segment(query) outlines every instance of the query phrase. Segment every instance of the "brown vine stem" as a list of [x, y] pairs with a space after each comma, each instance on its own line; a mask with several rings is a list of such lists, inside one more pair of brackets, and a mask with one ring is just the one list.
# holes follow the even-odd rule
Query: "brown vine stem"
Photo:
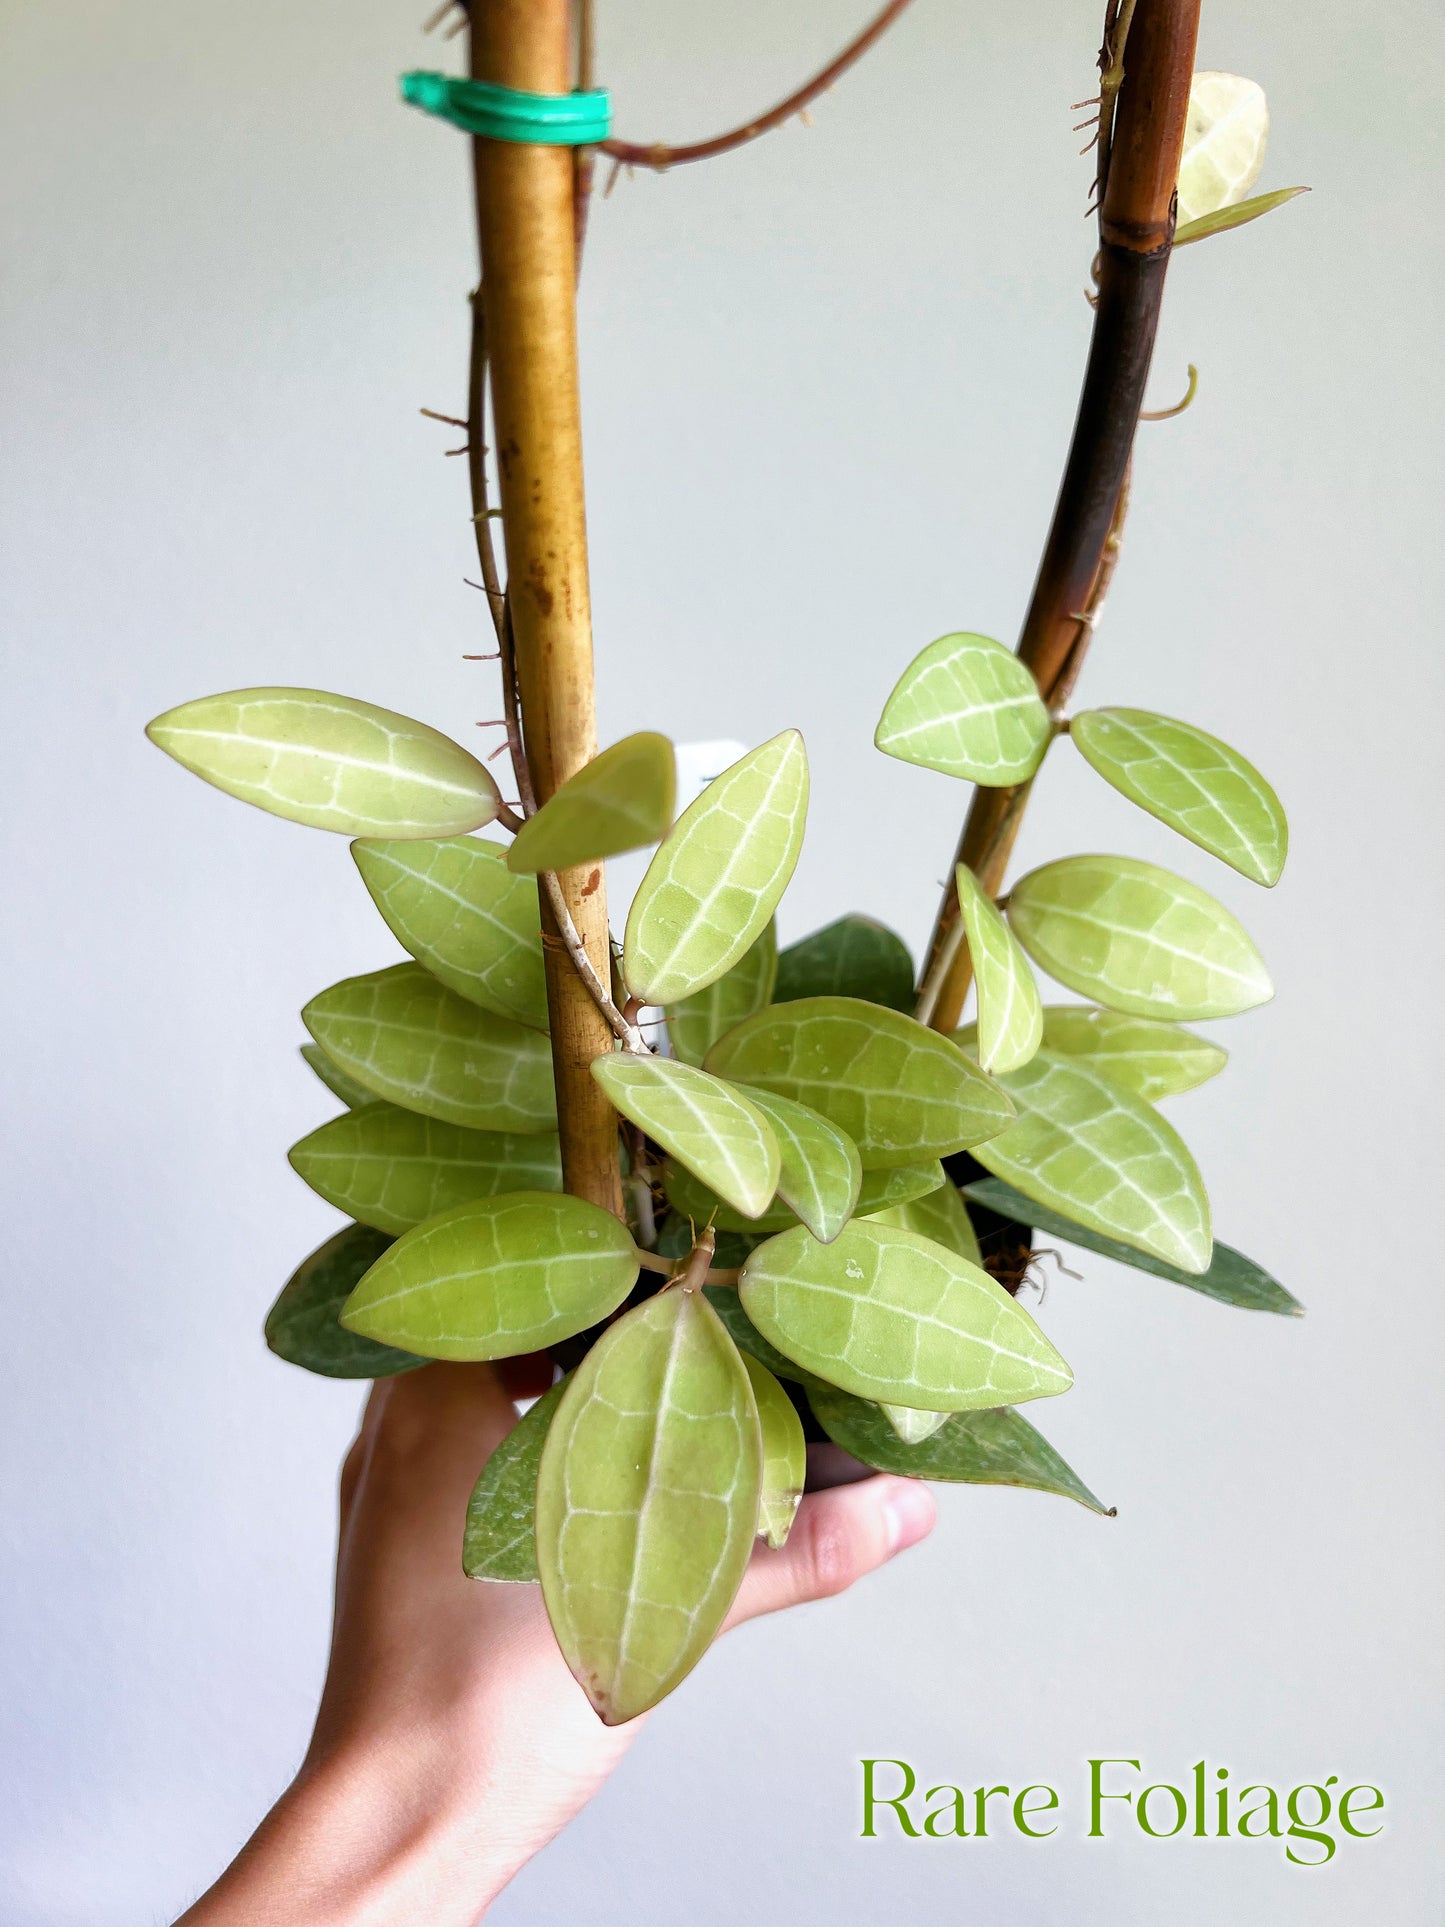
[[867, 52], [903, 12], [911, 0], [889, 0], [880, 13], [826, 67], [767, 112], [723, 134], [695, 143], [673, 147], [660, 142], [643, 145], [613, 138], [603, 143], [601, 149], [620, 166], [643, 166], [660, 171], [688, 163], [710, 159], [743, 146], [778, 127], [804, 110]]
[[[476, 139], [473, 143], [478, 236], [485, 298], [485, 363], [490, 381], [509, 590], [501, 640], [504, 672], [514, 668], [524, 766], [539, 804], [594, 756], [597, 748], [576, 340], [573, 157], [567, 148]], [[564, 1181], [568, 1191], [624, 1217], [616, 1114], [590, 1073], [591, 1062], [611, 1048], [614, 1031], [575, 962], [584, 955], [599, 986], [610, 967], [605, 884], [600, 863], [564, 872], [542, 894], [548, 1004]], [[472, 77], [527, 91], [562, 94], [573, 84], [569, 0], [474, 0], [470, 8]], [[484, 463], [480, 409], [472, 407], [474, 465]]]
[[[1114, 105], [1099, 217], [1098, 292], [1091, 343], [1070, 451], [1018, 649], [1051, 712], [1058, 715], [1069, 698], [1098, 618], [1094, 593], [1107, 585], [1117, 559], [1116, 524], [1151, 360], [1173, 232], [1175, 191], [1198, 30], [1199, 0], [1138, 0], [1130, 10], [1127, 60]], [[925, 990], [936, 983], [927, 1020], [938, 1031], [951, 1032], [958, 1024], [971, 978], [969, 951], [954, 935], [959, 916], [954, 867], [967, 863], [989, 894], [997, 897], [1027, 801], [1028, 785], [975, 791], [937, 919], [922, 980]], [[1112, 0], [1106, 23], [1106, 73], [1120, 57], [1119, 6]]]

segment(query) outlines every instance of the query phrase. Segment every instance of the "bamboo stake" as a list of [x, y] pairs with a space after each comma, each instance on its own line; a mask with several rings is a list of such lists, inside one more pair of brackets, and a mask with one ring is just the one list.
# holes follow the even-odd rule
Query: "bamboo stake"
[[[1139, 0], [1132, 6], [1112, 127], [1101, 130], [1108, 163], [1101, 205], [1097, 303], [1090, 351], [1069, 456], [1018, 649], [1051, 712], [1063, 708], [1076, 681], [1094, 624], [1093, 590], [1110, 563], [1109, 541], [1140, 413], [1150, 364], [1174, 226], [1174, 197], [1194, 60], [1200, 0]], [[988, 894], [998, 895], [1021, 822], [1028, 784], [976, 790], [954, 860], [972, 867]], [[922, 982], [936, 993], [923, 1019], [943, 1033], [956, 1029], [972, 977], [967, 945], [957, 943], [958, 897], [951, 879], [933, 934]]]
[[[573, 156], [568, 148], [474, 140], [477, 216], [510, 607], [527, 760], [539, 804], [595, 755], [597, 749], [576, 342]], [[588, 1069], [612, 1044], [611, 1030], [565, 952], [544, 897], [544, 951], [564, 1179], [567, 1190], [623, 1216], [616, 1116]], [[569, 0], [472, 0], [472, 76], [528, 91], [563, 94], [571, 88]], [[601, 864], [562, 873], [560, 892], [599, 979], [611, 978], [605, 884]]]

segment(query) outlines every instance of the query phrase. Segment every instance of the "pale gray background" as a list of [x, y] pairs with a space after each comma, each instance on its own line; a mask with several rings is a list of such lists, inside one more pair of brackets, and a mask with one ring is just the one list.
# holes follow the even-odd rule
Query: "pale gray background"
[[[1181, 256], [1172, 271], [1153, 399], [1172, 402], [1193, 359], [1203, 386], [1189, 417], [1145, 430], [1126, 559], [1083, 693], [1188, 715], [1257, 754], [1291, 808], [1295, 852], [1280, 890], [1264, 894], [1150, 824], [1061, 752], [1029, 817], [1022, 858], [1115, 847], [1168, 860], [1249, 917], [1277, 977], [1277, 1003], [1230, 1026], [1231, 1074], [1173, 1109], [1205, 1167], [1223, 1235], [1272, 1262], [1311, 1309], [1303, 1324], [1236, 1313], [1099, 1261], [1051, 1288], [1043, 1315], [1079, 1380], [1041, 1422], [1121, 1516], [1111, 1524], [1033, 1494], [949, 1491], [936, 1538], [853, 1596], [732, 1639], [658, 1718], [603, 1798], [495, 1909], [498, 1923], [965, 1921], [1065, 1927], [1439, 1921], [1439, 1254], [1426, 1201], [1439, 1184], [1439, 853], [1442, 33], [1432, 4], [1210, 4], [1201, 61], [1258, 77], [1276, 113], [1266, 184], [1313, 183], [1315, 194], [1258, 227]], [[8, 4], [3, 53], [7, 952], [4, 1737], [0, 1914], [11, 1927], [104, 1927], [166, 1919], [217, 1870], [285, 1781], [303, 1746], [324, 1655], [335, 1469], [359, 1399], [273, 1361], [258, 1328], [278, 1284], [334, 1219], [286, 1170], [284, 1148], [328, 1111], [294, 1051], [308, 994], [394, 955], [338, 840], [300, 832], [204, 790], [144, 744], [143, 721], [180, 698], [266, 680], [342, 688], [467, 733], [497, 706], [489, 671], [459, 661], [480, 635], [460, 466], [416, 409], [460, 404], [471, 243], [462, 140], [394, 104], [395, 73], [446, 56], [414, 31], [426, 0], [79, 0], [63, 8]], [[907, 658], [949, 627], [1014, 636], [1053, 494], [1087, 340], [1085, 178], [1068, 104], [1090, 91], [1097, 0], [1000, 7], [925, 0], [801, 128], [702, 170], [623, 182], [596, 210], [581, 304], [603, 739], [644, 724], [687, 738], [807, 731], [814, 817], [783, 935], [864, 907], [922, 941], [963, 799], [948, 781], [874, 756], [877, 708]], [[739, 0], [721, 9], [603, 0], [603, 53], [625, 133], [708, 133], [783, 92], [854, 30], [858, 0]], [[1159, 1776], [1206, 1756], [1252, 1778], [1376, 1779], [1389, 1791], [1390, 1832], [1307, 1873], [1268, 1843], [1082, 1843], [1077, 1789], [1094, 1752], [1141, 1754]], [[1073, 1806], [1051, 1842], [859, 1843], [855, 1759], [901, 1752], [933, 1779], [1053, 1780]]]

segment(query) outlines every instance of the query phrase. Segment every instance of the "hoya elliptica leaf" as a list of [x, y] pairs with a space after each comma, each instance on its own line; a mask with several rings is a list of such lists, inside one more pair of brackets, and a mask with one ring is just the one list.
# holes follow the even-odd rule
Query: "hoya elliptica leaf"
[[1175, 248], [1199, 241], [1249, 223], [1310, 190], [1305, 186], [1297, 185], [1245, 199], [1183, 223], [1176, 227], [1173, 244]]
[[1263, 164], [1269, 129], [1268, 105], [1262, 87], [1246, 77], [1215, 71], [1201, 71], [1193, 74], [1178, 179], [1177, 224], [1184, 226], [1243, 199], [1257, 179]]
[[623, 972], [629, 990], [644, 1003], [670, 1006], [694, 995], [728, 971], [762, 934], [793, 874], [801, 847], [808, 797], [808, 769], [802, 736], [788, 729], [749, 753], [717, 777], [684, 813], [653, 858], [632, 905], [626, 927]]
[[[666, 1193], [671, 1209], [699, 1226], [710, 1223], [721, 1233], [769, 1234], [792, 1228], [800, 1218], [780, 1197], [756, 1219], [748, 1219], [721, 1202], [684, 1167], [670, 1160], [664, 1174]], [[945, 1182], [942, 1164], [937, 1159], [918, 1164], [863, 1171], [853, 1210], [855, 1216], [874, 1216], [891, 1206], [919, 1199], [938, 1190]], [[750, 1098], [756, 1087], [747, 1087]]]
[[548, 1020], [537, 889], [534, 880], [510, 873], [502, 846], [477, 838], [462, 836], [425, 841], [357, 841], [351, 852], [374, 903], [403, 948], [453, 992], [497, 1014], [545, 1032]]
[[770, 1001], [778, 967], [775, 926], [771, 918], [756, 941], [725, 974], [698, 992], [667, 1009], [667, 1029], [676, 1058], [700, 1068], [715, 1039]]
[[1188, 881], [1149, 863], [1118, 856], [1079, 856], [1056, 861], [1031, 872], [1014, 885], [1008, 899], [1009, 924], [1031, 958], [1064, 985], [1115, 1010], [1139, 1016], [1188, 1020], [1233, 1015], [1268, 1001], [1274, 991], [1260, 953], [1236, 918], [1212, 896]]
[[605, 1209], [569, 1195], [514, 1193], [465, 1203], [409, 1231], [386, 1251], [352, 1292], [341, 1317], [345, 1328], [428, 1358], [464, 1361], [501, 1359], [536, 1351], [588, 1328], [618, 1308], [635, 1284], [639, 1268], [636, 1250], [626, 1229]]
[[1215, 1043], [1175, 1024], [1127, 1015], [1091, 1006], [1049, 1006], [1044, 1009], [1044, 1046], [1062, 1056], [1085, 1059], [1114, 1082], [1150, 1103], [1194, 1088], [1223, 1071], [1229, 1054]]
[[[915, 1445], [930, 1437], [956, 1415], [945, 1412], [926, 1411], [881, 1402], [877, 1408], [899, 1441], [906, 1445]], [[855, 1401], [860, 1406], [865, 1401]]]
[[874, 1222], [890, 1225], [930, 1238], [975, 1265], [983, 1264], [979, 1244], [958, 1187], [946, 1177], [944, 1182], [926, 1193], [868, 1214]]
[[1278, 880], [1286, 858], [1288, 834], [1285, 813], [1273, 789], [1250, 763], [1222, 741], [1192, 725], [1138, 709], [1110, 708], [1082, 712], [1073, 718], [1069, 736], [1087, 762], [1117, 790], [1161, 821], [1252, 880], [1271, 888]]
[[858, 1146], [864, 1169], [917, 1163], [964, 1149], [1004, 1129], [1013, 1111], [1000, 1088], [976, 1069], [952, 1044], [904, 1015], [855, 999], [824, 996], [771, 1006], [742, 1023], [715, 1044], [707, 1059], [708, 1071], [809, 1105], [844, 1131]]
[[774, 1375], [754, 1357], [742, 1355], [757, 1406], [762, 1442], [762, 1485], [757, 1531], [774, 1550], [786, 1543], [803, 1493], [806, 1474], [806, 1443], [801, 1421], [792, 1402]]
[[346, 980], [319, 994], [301, 1013], [313, 1038], [350, 1078], [390, 1102], [467, 1128], [522, 1132], [554, 1131], [556, 1115], [550, 1046], [546, 1035], [488, 1012], [451, 992], [419, 965], [411, 962]]
[[903, 1012], [911, 1012], [914, 1004], [914, 965], [906, 944], [892, 930], [868, 917], [850, 913], [788, 947], [780, 954], [772, 1000], [781, 1003], [819, 995], [837, 995], [857, 998]]
[[1101, 1515], [1113, 1516], [1026, 1418], [1011, 1409], [990, 1409], [947, 1415], [925, 1442], [901, 1442], [880, 1416], [879, 1409], [831, 1386], [815, 1383], [808, 1388], [809, 1403], [823, 1429], [843, 1449], [874, 1469], [931, 1481], [993, 1484], [1036, 1490], [1070, 1498]]
[[824, 1244], [836, 1236], [855, 1209], [863, 1175], [858, 1150], [847, 1134], [805, 1105], [751, 1086], [741, 1086], [742, 1095], [771, 1124], [781, 1152], [776, 1194]]
[[875, 735], [875, 745], [888, 755], [985, 786], [1003, 786], [1023, 781], [1035, 772], [1050, 738], [1051, 722], [1030, 669], [1000, 642], [971, 632], [946, 635], [925, 648], [907, 668], [887, 701]]
[[656, 732], [637, 732], [608, 747], [571, 777], [525, 822], [506, 853], [507, 866], [514, 872], [531, 874], [562, 870], [636, 849], [662, 839], [672, 822], [676, 787], [676, 761], [671, 741]]
[[1023, 951], [991, 898], [985, 893], [969, 866], [960, 862], [955, 871], [960, 911], [972, 963], [978, 1004], [979, 1062], [984, 1072], [1001, 1073], [1026, 1065], [1040, 1044], [1043, 1026], [1042, 1005], [1036, 982]]
[[536, 1547], [544, 1600], [559, 1647], [603, 1722], [620, 1725], [660, 1701], [690, 1672], [720, 1628], [743, 1577], [758, 1524], [764, 1469], [757, 1405], [741, 1355], [700, 1292], [670, 1288], [615, 1321], [583, 1359], [564, 1392], [544, 1445], [537, 1487]]
[[351, 1078], [337, 1065], [333, 1063], [315, 1042], [300, 1046], [300, 1053], [309, 1067], [326, 1088], [349, 1109], [356, 1109], [377, 1101], [374, 1093]]
[[803, 1227], [769, 1240], [750, 1254], [742, 1269], [739, 1291], [745, 1314], [769, 1342], [810, 1372], [863, 1398], [930, 1410], [955, 1411], [1016, 1402], [1066, 1391], [1073, 1378], [1067, 1366], [1028, 1313], [981, 1269], [924, 1237], [872, 1221], [856, 1220], [829, 1246], [820, 1245]]
[[258, 686], [187, 702], [153, 719], [145, 732], [157, 746], [211, 785], [271, 813], [296, 822], [353, 836], [433, 838], [474, 829], [495, 819], [502, 799], [485, 767], [465, 749], [429, 726], [366, 702], [308, 689]]
[[690, 1169], [704, 1184], [746, 1217], [757, 1217], [772, 1200], [778, 1184], [781, 1151], [774, 1130], [758, 1108], [728, 1084], [698, 1068], [667, 1059], [616, 1052], [594, 1060], [591, 1073], [615, 1108]]
[[1130, 1246], [1109, 1238], [1022, 1194], [1000, 1179], [988, 1178], [967, 1185], [967, 1195], [981, 1206], [1137, 1270], [1166, 1279], [1234, 1307], [1286, 1315], [1303, 1315], [1304, 1307], [1260, 1265], [1216, 1239], [1209, 1269], [1193, 1275]]
[[369, 1226], [354, 1223], [343, 1228], [304, 1260], [282, 1291], [265, 1320], [265, 1340], [271, 1351], [281, 1359], [323, 1376], [348, 1379], [375, 1379], [418, 1368], [424, 1360], [343, 1329], [338, 1321], [340, 1310], [359, 1280], [384, 1253], [392, 1240]]
[[558, 1141], [554, 1133], [513, 1134], [470, 1130], [376, 1100], [327, 1123], [295, 1144], [287, 1155], [294, 1170], [322, 1198], [361, 1222], [397, 1235], [461, 1203], [510, 1191], [561, 1190], [562, 1180]]
[[1004, 1133], [973, 1151], [979, 1163], [1026, 1195], [1099, 1233], [1148, 1253], [1188, 1273], [1203, 1273], [1210, 1265], [1212, 1244], [1209, 1203], [1197, 1165], [1177, 1133], [1152, 1107], [1099, 1072], [1089, 1062], [1041, 1049], [1029, 1065], [1003, 1080], [1018, 1110], [1017, 1121]]
[[463, 1570], [470, 1578], [503, 1582], [530, 1582], [539, 1579], [535, 1548], [535, 1500], [540, 1461], [548, 1430], [565, 1386], [565, 1379], [541, 1396], [494, 1449], [476, 1483], [468, 1503], [463, 1542]]

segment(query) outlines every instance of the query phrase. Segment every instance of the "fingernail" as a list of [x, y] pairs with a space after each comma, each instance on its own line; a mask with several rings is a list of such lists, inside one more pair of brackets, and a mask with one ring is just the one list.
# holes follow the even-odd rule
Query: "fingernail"
[[891, 1556], [917, 1543], [929, 1534], [936, 1520], [936, 1504], [927, 1487], [917, 1481], [900, 1479], [895, 1482], [884, 1500], [888, 1550]]

